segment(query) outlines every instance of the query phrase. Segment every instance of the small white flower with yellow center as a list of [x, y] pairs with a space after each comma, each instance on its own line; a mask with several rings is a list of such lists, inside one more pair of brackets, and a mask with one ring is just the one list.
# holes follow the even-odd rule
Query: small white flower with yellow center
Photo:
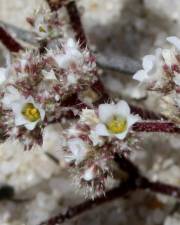
[[67, 142], [69, 151], [70, 151], [70, 154], [65, 157], [66, 162], [71, 163], [69, 162], [75, 161], [76, 165], [83, 161], [86, 158], [89, 151], [89, 147], [82, 139], [78, 138], [73, 138], [71, 139]]
[[13, 87], [9, 87], [8, 89], [8, 93], [6, 94], [5, 95], [2, 101], [4, 105], [8, 108], [11, 108], [14, 114], [15, 121], [15, 125], [18, 126], [22, 126], [22, 125], [27, 128], [25, 129], [32, 130], [36, 127], [36, 126], [39, 121], [43, 121], [45, 116], [45, 112], [39, 104], [35, 103], [33, 98], [31, 96], [26, 99], [22, 96], [20, 94], [17, 89]]
[[101, 104], [99, 107], [98, 112], [100, 120], [100, 123], [96, 126], [95, 130], [98, 135], [101, 136], [109, 136], [113, 137], [113, 136], [121, 140], [122, 140], [126, 137], [131, 126], [135, 123], [141, 119], [138, 115], [133, 115], [130, 113], [130, 109], [128, 105], [125, 101], [120, 101], [116, 104]]

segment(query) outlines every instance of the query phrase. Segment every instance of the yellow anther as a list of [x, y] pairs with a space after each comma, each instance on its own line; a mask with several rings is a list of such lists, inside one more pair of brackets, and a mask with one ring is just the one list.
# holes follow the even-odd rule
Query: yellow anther
[[26, 103], [28, 104], [25, 104], [22, 110], [22, 113], [25, 118], [26, 119], [31, 122], [35, 122], [40, 119], [40, 113], [38, 109], [31, 103]]
[[41, 25], [39, 27], [39, 32], [41, 32], [46, 33], [46, 32], [45, 28]]
[[114, 116], [111, 120], [106, 123], [106, 126], [109, 131], [114, 134], [116, 134], [121, 133], [125, 131], [127, 127], [127, 120], [125, 118], [118, 116]]

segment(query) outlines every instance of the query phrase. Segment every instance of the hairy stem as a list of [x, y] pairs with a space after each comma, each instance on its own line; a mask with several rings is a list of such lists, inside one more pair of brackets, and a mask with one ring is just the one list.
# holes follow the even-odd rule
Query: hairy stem
[[137, 166], [131, 161], [126, 157], [122, 155], [120, 157], [117, 153], [115, 156], [115, 161], [118, 165], [120, 169], [121, 169], [128, 174], [129, 178], [130, 179], [135, 181], [136, 187], [137, 188], [145, 190], [147, 189], [148, 190], [155, 193], [159, 193], [165, 195], [177, 198], [180, 198], [180, 187], [175, 186], [163, 183], [164, 182], [158, 182], [160, 181], [154, 182], [150, 181], [149, 179], [142, 175]]
[[[81, 214], [95, 207], [124, 196], [131, 191], [135, 191], [136, 189], [149, 190], [153, 192], [175, 197], [180, 198], [180, 188], [170, 185], [159, 182], [152, 182], [147, 178], [141, 174], [137, 166], [124, 156], [120, 156], [116, 154], [114, 159], [121, 169], [128, 174], [128, 180], [124, 183], [118, 187], [111, 190], [107, 192], [105, 196], [97, 197], [94, 201], [90, 200], [73, 207], [69, 208], [65, 213], [61, 213], [45, 222], [41, 223], [41, 225], [51, 225], [60, 224]], [[87, 44], [86, 39], [79, 14], [76, 5], [74, 1], [72, 1], [66, 5], [67, 10], [69, 15], [72, 27], [74, 30], [76, 35], [76, 39], [79, 40], [82, 47], [86, 47]], [[133, 130], [140, 132], [168, 132], [173, 133], [171, 132], [180, 133], [178, 128], [176, 128], [172, 123], [164, 122], [149, 122], [147, 123], [138, 123], [133, 126]], [[133, 113], [138, 113], [142, 118], [147, 119], [159, 120], [161, 117], [151, 112], [142, 110], [137, 107], [132, 106], [131, 109]], [[102, 96], [105, 96], [102, 101], [108, 101], [108, 96], [105, 92], [101, 83], [100, 88], [98, 86], [98, 91], [102, 91]]]
[[87, 46], [87, 42], [83, 26], [82, 27], [81, 17], [80, 17], [78, 9], [75, 1], [59, 0], [47, 0], [47, 2], [49, 5], [52, 11], [54, 11], [60, 9], [64, 4], [66, 8], [70, 19], [70, 23], [75, 33], [76, 40], [79, 41], [81, 47], [84, 48]]
[[127, 181], [119, 186], [107, 192], [105, 196], [98, 197], [94, 200], [89, 200], [82, 203], [73, 207], [68, 208], [66, 212], [65, 213], [61, 213], [58, 215], [46, 221], [41, 223], [40, 225], [51, 225], [60, 224], [81, 214], [85, 212], [103, 204], [119, 198], [124, 196], [131, 191], [135, 189], [135, 185], [130, 181]]
[[66, 5], [66, 6], [68, 14], [69, 14], [71, 25], [75, 33], [76, 39], [78, 42], [79, 40], [80, 45], [82, 48], [86, 48], [87, 44], [87, 40], [85, 34], [81, 20], [78, 9], [77, 8], [75, 1], [69, 1], [71, 2]]
[[180, 133], [180, 128], [175, 126], [176, 125], [170, 122], [156, 121], [152, 122], [139, 122], [135, 124], [134, 123], [133, 129], [134, 131], [139, 132], [157, 132], [174, 133]]
[[139, 114], [137, 115], [141, 116], [142, 119], [147, 120], [156, 120], [167, 119], [162, 115], [158, 114], [150, 110], [145, 109], [137, 106], [131, 105], [130, 104], [131, 112], [134, 114]]
[[119, 187], [116, 187], [106, 193], [105, 196], [98, 197], [93, 200], [89, 200], [77, 205], [73, 207], [68, 208], [66, 212], [65, 213], [61, 213], [54, 217], [53, 217], [46, 221], [41, 223], [40, 225], [52, 225], [61, 224], [66, 221], [74, 218], [89, 210], [111, 201], [116, 200], [121, 197], [124, 197], [129, 193], [138, 189], [144, 190], [148, 190], [155, 193], [158, 193], [173, 197], [180, 198], [180, 188], [178, 187], [162, 183], [163, 182], [152, 182], [142, 175], [141, 174], [137, 166], [127, 158], [124, 156], [119, 156], [117, 153], [115, 156], [115, 161], [118, 165], [120, 169], [121, 169], [128, 174], [128, 180], [120, 185]]

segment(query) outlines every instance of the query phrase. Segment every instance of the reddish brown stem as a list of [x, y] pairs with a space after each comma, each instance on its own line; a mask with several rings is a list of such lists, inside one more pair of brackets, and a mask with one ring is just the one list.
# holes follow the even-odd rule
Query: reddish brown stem
[[20, 52], [18, 51], [23, 50], [23, 48], [20, 43], [17, 42], [6, 30], [6, 29], [1, 26], [0, 27], [0, 40], [6, 47], [9, 51], [14, 52]]
[[[84, 30], [82, 25], [81, 20], [75, 1], [70, 1], [66, 6], [70, 19], [71, 25], [76, 35], [76, 39], [79, 40], [82, 47], [86, 47], [87, 46], [87, 42]], [[153, 112], [146, 110], [140, 108], [135, 106], [131, 105], [131, 110], [134, 114], [138, 114], [139, 115], [144, 119], [149, 119], [158, 120], [164, 117]], [[101, 94], [101, 99], [97, 102], [95, 104], [96, 106], [101, 103], [110, 101], [109, 100], [109, 97], [104, 88], [100, 80], [92, 86], [92, 90], [93, 88], [96, 92]], [[59, 9], [65, 1], [56, 1], [56, 6], [54, 5], [55, 3], [51, 3], [54, 1], [48, 0], [47, 0], [50, 6], [51, 10], [55, 10]]]
[[162, 194], [176, 198], [180, 198], [180, 188], [172, 185], [165, 184], [161, 182], [149, 182], [148, 189], [153, 192]]
[[66, 221], [80, 215], [81, 214], [93, 208], [101, 205], [107, 202], [109, 202], [118, 198], [123, 197], [132, 190], [136, 189], [135, 188], [134, 184], [129, 182], [127, 182], [122, 184], [118, 187], [115, 188], [111, 190], [106, 193], [106, 196], [102, 196], [97, 198], [94, 200], [89, 200], [82, 203], [73, 207], [70, 207], [65, 213], [61, 213], [58, 215], [52, 218], [47, 221], [41, 223], [40, 225], [50, 225], [61, 224]]
[[154, 121], [156, 122], [139, 122], [135, 124], [134, 123], [133, 129], [134, 131], [139, 132], [157, 132], [174, 133], [180, 133], [180, 128], [175, 126], [175, 124], [168, 122]]
[[[106, 193], [105, 197], [103, 196], [95, 199], [94, 201], [90, 200], [68, 209], [65, 213], [58, 215], [45, 222], [41, 223], [41, 225], [51, 225], [60, 224], [67, 220], [73, 218], [94, 207], [126, 195], [129, 192], [138, 188], [143, 190], [148, 189], [154, 192], [172, 196], [180, 197], [180, 188], [158, 182], [153, 182], [149, 181], [146, 177], [142, 176], [137, 167], [131, 161], [124, 157], [125, 156], [120, 157], [116, 154], [115, 160], [121, 169], [127, 173], [129, 178], [127, 182], [119, 187], [113, 189]], [[81, 41], [82, 47], [86, 47], [86, 40], [82, 26], [79, 14], [75, 3], [73, 1], [69, 3], [67, 8], [73, 28], [76, 34], [76, 38]], [[160, 123], [154, 122], [156, 123], [138, 123], [134, 125], [133, 129], [137, 131], [160, 132], [158, 131], [167, 132], [179, 132], [179, 128], [177, 128], [171, 123], [166, 123], [164, 122]], [[147, 119], [160, 119], [160, 117], [153, 113], [146, 111], [144, 111], [136, 107], [132, 106], [131, 108], [133, 113], [138, 113], [142, 118]], [[107, 95], [103, 101], [109, 100]], [[103, 91], [103, 96], [105, 92]], [[103, 86], [101, 89], [103, 90]]]
[[81, 47], [84, 48], [87, 46], [87, 42], [86, 35], [85, 35], [81, 20], [77, 6], [75, 1], [59, 0], [47, 0], [47, 2], [49, 5], [52, 11], [54, 11], [60, 9], [64, 4], [66, 8], [70, 19], [70, 23], [75, 33], [76, 40], [79, 41]]
[[115, 157], [115, 161], [119, 167], [121, 169], [127, 173], [129, 177], [130, 180], [134, 180], [136, 185], [136, 188], [143, 189], [147, 189], [153, 192], [158, 193], [169, 196], [173, 197], [180, 198], [180, 187], [175, 186], [167, 184], [160, 182], [153, 182], [149, 180], [149, 179], [142, 175], [137, 166], [125, 156], [116, 154]]
[[70, 207], [65, 213], [61, 213], [58, 215], [46, 221], [41, 223], [40, 225], [52, 225], [61, 224], [66, 221], [76, 217], [87, 211], [93, 209], [91, 208], [97, 207], [105, 203], [109, 202], [113, 200], [116, 200], [121, 197], [125, 197], [129, 192], [134, 191], [138, 189], [147, 190], [149, 190], [153, 192], [163, 194], [169, 196], [180, 198], [180, 188], [170, 185], [159, 182], [152, 182], [142, 175], [137, 167], [137, 166], [124, 156], [119, 156], [117, 153], [115, 156], [115, 161], [121, 169], [127, 173], [129, 177], [127, 181], [121, 184], [120, 186], [113, 189], [107, 192], [105, 196], [102, 196], [97, 198], [93, 200], [89, 200], [82, 203], [73, 207]]
[[76, 39], [77, 40], [79, 41], [80, 45], [82, 48], [86, 48], [87, 44], [87, 40], [85, 35], [83, 27], [79, 13], [79, 12], [76, 5], [75, 1], [70, 1], [66, 6], [68, 14], [69, 14], [71, 25], [75, 33]]
[[175, 186], [167, 184], [160, 182], [153, 182], [151, 181], [147, 178], [143, 176], [136, 165], [125, 156], [116, 154], [114, 160], [115, 158], [115, 161], [119, 167], [121, 169], [127, 173], [129, 177], [129, 179], [134, 180], [136, 185], [136, 188], [145, 189], [147, 189], [153, 192], [158, 193], [169, 196], [173, 197], [180, 198], [180, 187]]
[[166, 119], [164, 116], [153, 112], [153, 111], [148, 110], [138, 107], [139, 106], [130, 105], [131, 111], [133, 114], [137, 114], [141, 116], [141, 118], [143, 118], [145, 120], [155, 120]]

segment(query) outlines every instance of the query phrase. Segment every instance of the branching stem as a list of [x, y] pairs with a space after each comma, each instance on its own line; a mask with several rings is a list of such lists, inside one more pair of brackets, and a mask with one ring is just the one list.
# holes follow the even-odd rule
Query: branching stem
[[21, 44], [16, 41], [15, 38], [10, 35], [3, 26], [0, 25], [0, 40], [6, 47], [9, 51], [14, 52], [19, 52], [19, 51], [24, 49], [21, 45]]

